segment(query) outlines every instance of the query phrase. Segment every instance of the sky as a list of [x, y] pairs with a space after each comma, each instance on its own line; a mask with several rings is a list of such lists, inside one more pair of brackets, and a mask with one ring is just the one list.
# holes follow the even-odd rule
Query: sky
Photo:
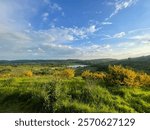
[[31, 59], [98, 59], [109, 58], [120, 59], [150, 55], [150, 0], [0, 0], [0, 60], [8, 60]]

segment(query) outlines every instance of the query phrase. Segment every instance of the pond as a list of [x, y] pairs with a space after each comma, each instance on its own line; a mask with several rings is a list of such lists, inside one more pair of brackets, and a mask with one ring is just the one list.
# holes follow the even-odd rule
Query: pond
[[70, 68], [74, 68], [85, 67], [89, 65], [87, 65], [71, 65], [67, 66]]

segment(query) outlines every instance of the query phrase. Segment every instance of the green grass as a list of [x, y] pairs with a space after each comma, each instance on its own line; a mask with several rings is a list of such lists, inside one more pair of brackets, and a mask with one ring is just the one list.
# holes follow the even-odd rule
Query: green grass
[[[121, 86], [123, 87], [106, 86], [106, 84], [97, 80], [90, 80], [82, 79], [80, 76], [69, 79], [65, 78], [56, 77], [51, 74], [47, 74], [44, 69], [45, 76], [41, 71], [42, 67], [36, 66], [31, 67], [29, 66], [22, 66], [15, 68], [16, 67], [6, 66], [10, 69], [3, 70], [5, 67], [0, 67], [3, 73], [11, 73], [16, 76], [10, 77], [0, 77], [0, 112], [27, 112], [31, 113], [40, 112], [44, 113], [45, 112], [67, 112], [65, 113], [74, 112], [88, 112], [86, 113], [92, 112], [92, 113], [96, 112], [105, 113], [105, 112], [114, 113], [144, 113], [142, 112], [150, 113], [150, 86], [144, 87], [131, 87]], [[25, 77], [24, 75], [20, 75], [25, 71], [32, 70], [37, 72], [41, 72], [31, 77]]]
[[135, 112], [150, 112], [150, 91], [145, 90], [140, 88], [125, 88], [123, 87], [115, 89], [115, 88], [111, 89], [108, 87], [97, 85], [97, 83], [90, 83], [80, 78], [74, 78], [70, 80], [65, 79], [61, 81], [51, 81], [43, 82], [39, 83], [39, 81], [35, 82], [29, 80], [29, 82], [24, 82], [25, 79], [22, 79], [21, 81], [13, 79], [5, 80], [0, 81], [1, 85], [0, 90], [0, 112], [102, 112], [122, 112], [126, 113]]

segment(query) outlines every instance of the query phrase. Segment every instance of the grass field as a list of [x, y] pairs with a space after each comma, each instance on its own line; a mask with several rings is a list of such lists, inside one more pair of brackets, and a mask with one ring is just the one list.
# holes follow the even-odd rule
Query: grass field
[[[60, 66], [40, 65], [20, 65], [12, 66], [10, 65], [4, 66], [0, 65], [0, 112], [40, 112], [44, 113], [49, 112], [98, 112], [102, 113], [106, 112], [113, 113], [111, 112], [122, 113], [120, 112], [127, 113], [139, 113], [150, 112], [150, 78], [149, 74], [136, 72], [129, 68], [124, 68], [120, 66], [111, 66], [107, 72], [98, 72], [96, 71], [92, 72], [87, 70], [83, 72], [82, 67], [78, 70], [70, 69], [64, 66]], [[79, 74], [79, 70], [81, 71]]]

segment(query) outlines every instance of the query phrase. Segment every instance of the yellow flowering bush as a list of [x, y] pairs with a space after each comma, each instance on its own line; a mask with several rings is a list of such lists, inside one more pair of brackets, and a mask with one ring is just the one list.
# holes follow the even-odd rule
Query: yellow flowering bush
[[82, 77], [88, 79], [86, 78], [90, 78], [92, 74], [89, 70], [85, 70], [81, 75]]
[[75, 75], [75, 70], [70, 68], [66, 68], [68, 69], [64, 69], [63, 72], [62, 76], [66, 77], [67, 78], [73, 78]]
[[104, 78], [106, 75], [102, 72], [91, 72], [88, 70], [84, 71], [81, 75], [83, 78], [88, 79], [104, 79]]
[[24, 72], [24, 75], [28, 77], [32, 77], [33, 76], [33, 72], [31, 71], [28, 71]]
[[115, 86], [115, 85], [118, 86], [139, 86], [150, 85], [150, 76], [148, 74], [144, 73], [142, 73], [136, 72], [131, 69], [122, 67], [121, 65], [116, 65], [112, 66], [109, 66], [109, 72], [106, 77], [106, 81], [107, 83], [112, 85]]
[[141, 86], [150, 86], [150, 75], [149, 75], [145, 73], [139, 73], [138, 76], [137, 76]]

